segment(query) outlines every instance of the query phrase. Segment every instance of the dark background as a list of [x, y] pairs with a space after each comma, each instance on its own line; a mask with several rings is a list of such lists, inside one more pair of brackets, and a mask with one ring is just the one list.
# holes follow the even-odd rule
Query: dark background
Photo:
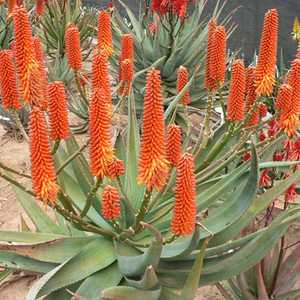
[[[294, 58], [296, 51], [296, 42], [291, 37], [291, 33], [293, 28], [293, 24], [295, 16], [300, 16], [300, 0], [228, 0], [222, 15], [226, 15], [238, 6], [239, 8], [233, 17], [233, 22], [238, 24], [238, 28], [231, 37], [229, 41], [229, 49], [234, 50], [241, 48], [243, 53], [245, 54], [245, 58], [249, 63], [252, 59], [255, 51], [259, 45], [259, 41], [263, 20], [264, 13], [270, 8], [277, 8], [280, 15], [279, 51], [282, 49], [284, 57], [286, 63], [288, 63]], [[85, 3], [100, 8], [106, 7], [109, 0], [85, 0]], [[209, 16], [217, 1], [218, 0], [208, 0], [203, 17]], [[130, 6], [133, 11], [138, 11], [140, 0], [132, 0], [128, 1], [124, 0], [125, 3]], [[117, 5], [117, 1], [113, 2]]]

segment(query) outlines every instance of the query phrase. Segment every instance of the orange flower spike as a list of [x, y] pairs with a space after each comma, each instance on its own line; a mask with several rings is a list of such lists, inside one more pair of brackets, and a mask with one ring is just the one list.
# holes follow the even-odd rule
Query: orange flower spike
[[108, 57], [112, 56], [113, 50], [113, 45], [111, 23], [111, 17], [109, 13], [103, 10], [102, 9], [99, 13], [98, 22], [98, 48], [102, 50], [104, 50]]
[[279, 89], [278, 94], [276, 99], [275, 108], [281, 111], [289, 111], [290, 109], [290, 104], [293, 94], [293, 89], [290, 85], [286, 84], [282, 84]]
[[120, 78], [122, 82], [119, 92], [122, 96], [128, 96], [131, 89], [133, 78], [134, 71], [133, 68], [133, 64], [132, 60], [126, 59], [121, 63], [121, 71]]
[[42, 89], [44, 100], [41, 100], [41, 107], [46, 110], [48, 106], [48, 92], [47, 90], [48, 86], [48, 82], [46, 70], [44, 52], [43, 47], [39, 38], [40, 37], [33, 37], [33, 39], [35, 55], [39, 68], [39, 70], [41, 78]]
[[[177, 73], [177, 93], [180, 93], [184, 87], [188, 84], [189, 80], [189, 74], [188, 70], [184, 66], [180, 66]], [[189, 90], [187, 90], [181, 99], [181, 103], [184, 105], [188, 105], [191, 102]]]
[[106, 95], [107, 102], [111, 104], [111, 91], [109, 74], [109, 70], [107, 56], [105, 52], [101, 51], [95, 50], [93, 58], [92, 69], [92, 89], [93, 91], [97, 89], [103, 89]]
[[292, 99], [291, 103], [293, 107], [293, 109], [299, 116], [300, 112], [300, 59], [296, 59], [292, 62], [291, 69], [288, 76], [287, 83], [293, 88], [293, 92]]
[[277, 55], [278, 26], [278, 13], [276, 9], [270, 9], [265, 15], [262, 35], [261, 38], [257, 67], [256, 68], [256, 80], [255, 80], [257, 96], [269, 96], [273, 91], [273, 87], [275, 84], [275, 75]]
[[130, 34], [123, 34], [121, 38], [121, 50], [120, 61], [122, 61], [126, 59], [134, 60], [134, 39], [132, 35]]
[[103, 217], [107, 220], [114, 220], [120, 217], [120, 196], [118, 191], [117, 188], [113, 187], [114, 186], [106, 185], [103, 191], [102, 198], [102, 213]]
[[[251, 66], [247, 68], [246, 75], [246, 99], [245, 108], [246, 112], [248, 112], [252, 110], [256, 99], [256, 94], [255, 89], [256, 91], [255, 84], [255, 67]], [[252, 113], [251, 117], [247, 125], [248, 126], [253, 126], [259, 123], [259, 112], [257, 108], [252, 112]]]
[[64, 86], [63, 82], [58, 81], [50, 83], [48, 87], [49, 103], [49, 115], [50, 119], [51, 131], [50, 136], [53, 141], [66, 139], [70, 136], [70, 132], [68, 120], [67, 100]]
[[44, 14], [45, 10], [45, 0], [36, 0], [36, 9], [35, 7], [36, 13], [37, 15], [41, 15]]
[[216, 89], [216, 84], [212, 77], [211, 78], [212, 73], [212, 69], [213, 61], [215, 60], [214, 41], [214, 35], [217, 25], [215, 19], [211, 19], [209, 23], [208, 24], [208, 32], [207, 51], [206, 62], [205, 81], [205, 88], [208, 90], [212, 90]]
[[83, 64], [82, 61], [82, 56], [80, 42], [80, 34], [78, 29], [75, 24], [71, 24], [67, 27], [65, 35], [65, 40], [66, 54], [69, 65], [73, 70], [77, 71], [81, 69]]
[[227, 112], [227, 119], [230, 121], [243, 121], [244, 117], [245, 102], [244, 101], [246, 84], [246, 77], [244, 64], [243, 60], [238, 59], [233, 62], [231, 79], [230, 88], [228, 99]]
[[178, 164], [177, 170], [177, 174], [175, 192], [175, 204], [174, 208], [172, 221], [171, 225], [171, 229], [173, 234], [179, 236], [189, 235], [193, 233], [195, 228], [196, 218], [196, 180], [194, 170], [194, 159], [192, 155], [188, 153], [182, 154], [182, 156]]
[[113, 152], [110, 133], [111, 121], [110, 106], [106, 98], [106, 92], [102, 89], [97, 89], [93, 91], [90, 103], [90, 114], [89, 118], [90, 134], [90, 166], [92, 174], [100, 179], [107, 175], [109, 171], [109, 167], [113, 161], [114, 157]]
[[17, 87], [17, 83], [14, 63], [12, 54], [10, 50], [4, 50], [0, 52], [0, 85], [2, 100], [2, 104], [5, 109], [20, 109], [21, 105], [19, 101], [19, 96]]
[[174, 124], [172, 124], [168, 126], [167, 131], [167, 159], [170, 163], [173, 166], [177, 166], [180, 159], [182, 153], [181, 146], [181, 131], [180, 127]]
[[28, 13], [24, 7], [17, 7], [14, 11], [14, 27], [15, 45], [14, 50], [16, 62], [17, 72], [23, 97], [26, 102], [32, 105], [35, 105], [43, 107], [44, 105], [43, 101], [40, 100], [43, 99], [41, 75], [39, 69], [39, 64], [37, 63], [33, 46], [33, 42], [32, 33], [29, 20]]
[[49, 140], [48, 135], [47, 125], [44, 113], [40, 110], [35, 108], [30, 113], [29, 125], [30, 147], [31, 167], [33, 188], [35, 192], [37, 197], [46, 203], [54, 203], [57, 197], [58, 189], [53, 161], [51, 156]]
[[166, 150], [165, 131], [164, 120], [163, 101], [161, 87], [161, 79], [159, 70], [151, 69], [153, 70], [148, 71], [144, 103], [144, 110], [141, 143], [141, 148], [139, 162], [139, 167], [138, 182], [141, 184], [145, 184], [148, 190], [149, 191], [155, 188], [159, 190], [165, 185], [168, 173], [168, 162], [166, 158]]
[[213, 46], [213, 51], [214, 55], [212, 56], [210, 73], [211, 71], [210, 77], [216, 82], [218, 87], [222, 86], [223, 85], [225, 81], [226, 63], [226, 50], [227, 38], [226, 31], [224, 26], [217, 26], [214, 33]]

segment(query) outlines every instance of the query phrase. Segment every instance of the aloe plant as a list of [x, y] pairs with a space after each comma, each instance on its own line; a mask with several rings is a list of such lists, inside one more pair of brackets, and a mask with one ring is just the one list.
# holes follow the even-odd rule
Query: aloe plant
[[[70, 299], [66, 290], [85, 299], [98, 299], [102, 292], [102, 299], [126, 299], [130, 297], [153, 299], [176, 299], [175, 289], [182, 289], [180, 299], [191, 299], [199, 284], [199, 278], [201, 273], [200, 285], [212, 284], [236, 275], [251, 267], [263, 258], [274, 246], [292, 222], [299, 217], [300, 211], [297, 205], [277, 217], [268, 227], [239, 238], [239, 233], [278, 196], [284, 192], [291, 184], [300, 179], [300, 170], [296, 171], [291, 177], [281, 180], [273, 187], [262, 193], [258, 191], [259, 171], [267, 167], [286, 168], [296, 162], [270, 162], [266, 154], [271, 154], [283, 138], [280, 134], [259, 143], [248, 144], [249, 137], [253, 134], [253, 130], [235, 130], [229, 138], [227, 124], [222, 125], [210, 138], [206, 147], [200, 152], [201, 144], [193, 148], [196, 160], [197, 196], [197, 209], [200, 219], [193, 236], [174, 239], [169, 233], [173, 201], [174, 170], [162, 192], [153, 192], [149, 208], [143, 220], [141, 229], [135, 234], [135, 220], [143, 201], [146, 189], [136, 184], [136, 176], [139, 147], [139, 124], [136, 119], [133, 94], [130, 95], [130, 108], [128, 115], [128, 131], [119, 132], [115, 144], [116, 154], [126, 162], [126, 175], [120, 177], [113, 184], [118, 187], [122, 200], [122, 218], [116, 223], [107, 222], [100, 212], [101, 199], [99, 195], [104, 186], [104, 182], [94, 194], [95, 180], [91, 175], [86, 158], [82, 153], [87, 145], [79, 146], [73, 136], [61, 145], [54, 156], [60, 191], [57, 203], [52, 206], [56, 216], [55, 220], [48, 217], [35, 200], [35, 194], [20, 184], [15, 176], [31, 177], [1, 165], [0, 176], [11, 183], [18, 199], [35, 226], [35, 231], [31, 232], [26, 228], [21, 232], [0, 232], [0, 240], [14, 243], [10, 245], [3, 244], [0, 253], [0, 261], [9, 270], [21, 269], [25, 271], [44, 274], [30, 290], [27, 299], [35, 299], [39, 296], [47, 294], [49, 299]], [[240, 162], [242, 155], [251, 148], [252, 160]], [[92, 200], [84, 218], [79, 216], [86, 209], [87, 199]], [[184, 142], [185, 147], [189, 147], [191, 137], [187, 136]], [[221, 145], [220, 151], [216, 152], [216, 145]]]
[[[66, 97], [62, 81], [49, 84], [49, 112], [52, 146], [50, 150], [46, 119], [38, 101], [30, 103], [30, 146], [32, 175], [14, 170], [0, 161], [0, 176], [9, 182], [22, 206], [34, 225], [33, 231], [24, 223], [20, 232], [0, 231], [0, 262], [6, 268], [5, 273], [20, 270], [41, 275], [29, 292], [26, 299], [33, 300], [43, 296], [49, 299], [107, 299], [193, 300], [199, 286], [216, 283], [238, 275], [255, 265], [273, 248], [289, 227], [300, 215], [300, 208], [296, 205], [281, 214], [265, 228], [246, 235], [240, 234], [272, 201], [300, 179], [300, 170], [296, 170], [290, 177], [278, 179], [275, 185], [268, 189], [258, 189], [260, 172], [269, 168], [277, 169], [293, 167], [300, 161], [272, 161], [273, 154], [285, 137], [285, 132], [278, 130], [262, 141], [258, 134], [265, 124], [260, 122], [252, 126], [247, 126], [253, 110], [248, 111], [242, 120], [239, 108], [244, 102], [234, 103], [236, 95], [243, 100], [245, 80], [243, 61], [239, 60], [234, 64], [229, 104], [230, 120], [224, 105], [225, 121], [213, 132], [209, 122], [213, 109], [214, 93], [208, 92], [209, 103], [201, 132], [193, 130], [186, 109], [184, 117], [187, 126], [182, 143], [178, 138], [174, 139], [180, 151], [178, 165], [169, 158], [164, 137], [165, 126], [175, 126], [175, 115], [181, 100], [194, 78], [189, 81], [164, 110], [159, 71], [155, 69], [157, 62], [132, 77], [132, 87], [146, 71], [148, 75], [142, 124], [138, 118], [135, 98], [136, 88], [129, 88], [128, 99], [127, 127], [116, 126], [113, 142], [110, 129], [117, 109], [112, 107], [107, 57], [101, 46], [95, 54], [93, 66], [92, 100], [84, 105], [89, 105], [90, 129], [89, 141], [80, 146], [67, 127]], [[31, 45], [31, 35], [15, 35], [16, 45]], [[52, 219], [36, 201], [41, 199], [55, 215]], [[18, 8], [14, 19], [21, 18], [26, 23], [26, 9]], [[68, 60], [81, 58], [78, 42], [76, 51], [70, 51]], [[33, 76], [24, 76], [22, 84], [27, 85], [38, 78]], [[31, 57], [23, 56], [24, 63], [34, 61], [34, 53], [27, 49]], [[78, 31], [72, 30], [68, 38], [78, 40]], [[90, 163], [83, 151], [90, 146]], [[184, 209], [185, 213], [175, 223], [174, 218]], [[20, 181], [21, 177], [29, 182], [23, 185]], [[111, 175], [111, 162], [116, 163]], [[19, 53], [24, 54], [23, 48], [17, 47]], [[234, 110], [239, 112], [238, 120], [235, 115]]]
[[[128, 6], [123, 2], [119, 1], [124, 8], [127, 14], [125, 18], [120, 15], [117, 10], [114, 12], [112, 20], [114, 37], [114, 46], [116, 50], [116, 54], [112, 59], [112, 66], [117, 74], [119, 67], [119, 59], [118, 54], [121, 47], [120, 39], [122, 34], [130, 34], [134, 36], [135, 44], [135, 71], [138, 72], [148, 67], [158, 60], [159, 62], [156, 68], [160, 69], [164, 84], [163, 85], [166, 98], [165, 102], [166, 106], [176, 94], [176, 76], [177, 70], [180, 66], [184, 66], [190, 71], [190, 75], [195, 73], [190, 89], [191, 97], [191, 103], [190, 108], [205, 108], [207, 99], [203, 83], [204, 81], [204, 68], [198, 66], [205, 66], [205, 61], [208, 26], [208, 18], [202, 15], [207, 1], [196, 1], [190, 9], [184, 19], [182, 19], [171, 13], [159, 16], [149, 8], [144, 9], [140, 9], [139, 16], [135, 16]], [[135, 87], [137, 96], [137, 108], [140, 109], [143, 99], [142, 94], [145, 83], [145, 76], [140, 76], [136, 81]], [[227, 3], [218, 1], [213, 12], [211, 17], [221, 19], [220, 15]], [[232, 13], [219, 22], [227, 25], [227, 36], [229, 37], [235, 28], [230, 22]], [[229, 63], [232, 58], [232, 54], [228, 58]], [[150, 29], [154, 26], [155, 30]]]

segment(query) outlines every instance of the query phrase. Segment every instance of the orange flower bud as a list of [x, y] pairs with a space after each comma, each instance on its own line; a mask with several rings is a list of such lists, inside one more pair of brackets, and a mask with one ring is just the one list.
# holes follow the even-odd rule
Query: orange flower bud
[[40, 110], [35, 108], [31, 111], [29, 125], [30, 147], [31, 168], [32, 176], [32, 180], [33, 188], [35, 192], [37, 197], [46, 203], [54, 203], [57, 197], [58, 188], [56, 182], [56, 178], [53, 161], [50, 152], [50, 147], [48, 135], [47, 125], [44, 113]]
[[125, 174], [125, 166], [123, 161], [116, 158], [114, 158], [112, 162], [108, 167], [108, 172], [107, 177], [111, 178], [112, 179], [116, 177], [117, 177], [121, 176]]
[[121, 50], [120, 61], [122, 61], [126, 59], [134, 60], [134, 39], [132, 35], [130, 34], [123, 34], [121, 38]]
[[276, 9], [270, 9], [265, 15], [262, 35], [260, 45], [257, 67], [256, 68], [256, 81], [255, 79], [257, 97], [258, 96], [268, 95], [272, 94], [273, 88], [275, 84], [275, 75], [277, 55], [278, 26], [278, 13]]
[[172, 124], [168, 126], [167, 135], [167, 159], [173, 166], [177, 166], [181, 156], [181, 131], [180, 127], [174, 124]]
[[2, 100], [2, 104], [5, 109], [20, 109], [21, 105], [19, 101], [19, 96], [17, 86], [16, 76], [14, 63], [12, 54], [10, 50], [4, 50], [0, 52], [0, 85]]
[[165, 184], [168, 172], [168, 163], [166, 159], [166, 149], [164, 121], [163, 101], [162, 97], [160, 71], [153, 69], [148, 72], [144, 102], [144, 110], [141, 143], [141, 148], [139, 162], [139, 168], [138, 181], [140, 184], [144, 183], [149, 191], [155, 188], [159, 191]]
[[93, 91], [92, 97], [90, 103], [90, 120], [89, 124], [90, 128], [90, 165], [93, 176], [97, 176], [98, 178], [102, 178], [108, 174], [108, 168], [112, 163], [114, 158], [110, 135], [111, 121], [110, 106], [106, 98], [106, 92], [102, 89], [97, 89]]
[[292, 101], [290, 101], [294, 111], [298, 114], [300, 114], [300, 59], [295, 59], [292, 63], [290, 73], [289, 71], [287, 83], [293, 88], [293, 92]]
[[111, 18], [109, 13], [103, 10], [102, 9], [99, 13], [98, 22], [98, 47], [105, 52], [108, 57], [112, 55], [113, 51], [112, 35], [111, 22]]
[[[177, 93], [180, 93], [184, 87], [188, 84], [189, 80], [189, 74], [188, 70], [184, 66], [180, 66], [177, 73]], [[184, 105], [188, 105], [191, 102], [189, 90], [187, 90], [181, 99], [181, 103]]]
[[107, 220], [113, 220], [117, 219], [120, 215], [120, 198], [118, 190], [114, 187], [109, 185], [106, 185], [103, 191], [102, 198], [102, 213], [103, 217]]
[[245, 69], [243, 60], [238, 59], [234, 61], [232, 67], [232, 71], [229, 95], [228, 99], [227, 112], [227, 119], [231, 121], [242, 121], [244, 118], [244, 114], [245, 104], [244, 100], [245, 94], [245, 88], [246, 82]]
[[196, 218], [196, 180], [194, 170], [194, 159], [192, 155], [188, 153], [182, 154], [182, 156], [178, 164], [177, 170], [177, 174], [175, 192], [175, 203], [171, 227], [172, 233], [179, 236], [192, 234], [195, 228]]
[[70, 24], [67, 28], [65, 34], [65, 40], [66, 54], [70, 68], [71, 68], [76, 71], [80, 70], [82, 67], [82, 56], [80, 44], [80, 34], [78, 29], [75, 24]]
[[48, 87], [49, 103], [49, 113], [51, 128], [51, 140], [57, 140], [66, 139], [70, 136], [70, 132], [68, 122], [67, 100], [64, 86], [63, 82], [57, 81], [56, 82], [50, 83]]

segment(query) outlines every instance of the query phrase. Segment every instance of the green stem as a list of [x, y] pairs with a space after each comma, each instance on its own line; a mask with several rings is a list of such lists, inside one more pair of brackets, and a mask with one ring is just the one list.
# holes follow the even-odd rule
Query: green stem
[[135, 232], [139, 232], [142, 228], [142, 225], [139, 223], [142, 221], [143, 221], [146, 214], [147, 213], [151, 198], [152, 193], [152, 189], [151, 191], [146, 190], [142, 204], [140, 208], [137, 216], [135, 225], [134, 230]]
[[66, 160], [64, 161], [58, 169], [56, 173], [56, 175], [59, 175], [62, 170], [70, 163], [71, 163], [73, 159], [74, 159], [84, 151], [84, 149], [88, 146], [89, 142], [88, 140], [86, 143], [75, 152]]
[[[213, 93], [209, 93], [208, 96], [207, 111], [204, 122], [204, 126], [199, 138], [199, 140], [195, 148], [195, 157], [198, 157], [206, 147], [208, 143], [210, 134], [210, 120], [211, 114], [213, 107]], [[199, 146], [200, 143], [200, 148]]]
[[15, 122], [17, 129], [22, 133], [23, 137], [27, 143], [29, 142], [29, 138], [27, 134], [19, 117], [18, 111], [16, 110], [12, 110], [11, 113], [12, 117]]
[[54, 155], [55, 155], [58, 149], [60, 144], [60, 140], [56, 140], [51, 151], [51, 154]]
[[97, 179], [94, 185], [89, 193], [88, 193], [85, 206], [81, 213], [81, 215], [82, 219], [88, 212], [92, 204], [92, 200], [95, 198], [97, 190], [98, 190], [101, 185], [102, 181], [102, 179], [98, 178]]
[[75, 79], [78, 91], [79, 91], [81, 97], [88, 106], [89, 102], [87, 97], [85, 93], [82, 89], [79, 78], [78, 72], [75, 72]]
[[123, 196], [124, 202], [125, 204], [133, 215], [134, 215], [134, 211], [133, 206], [132, 206], [130, 201], [124, 189], [123, 185], [119, 176], [117, 178], [117, 183], [121, 192]]
[[1, 162], [0, 163], [0, 168], [9, 172], [25, 178], [31, 179], [31, 176], [23, 173], [11, 168], [6, 166]]

